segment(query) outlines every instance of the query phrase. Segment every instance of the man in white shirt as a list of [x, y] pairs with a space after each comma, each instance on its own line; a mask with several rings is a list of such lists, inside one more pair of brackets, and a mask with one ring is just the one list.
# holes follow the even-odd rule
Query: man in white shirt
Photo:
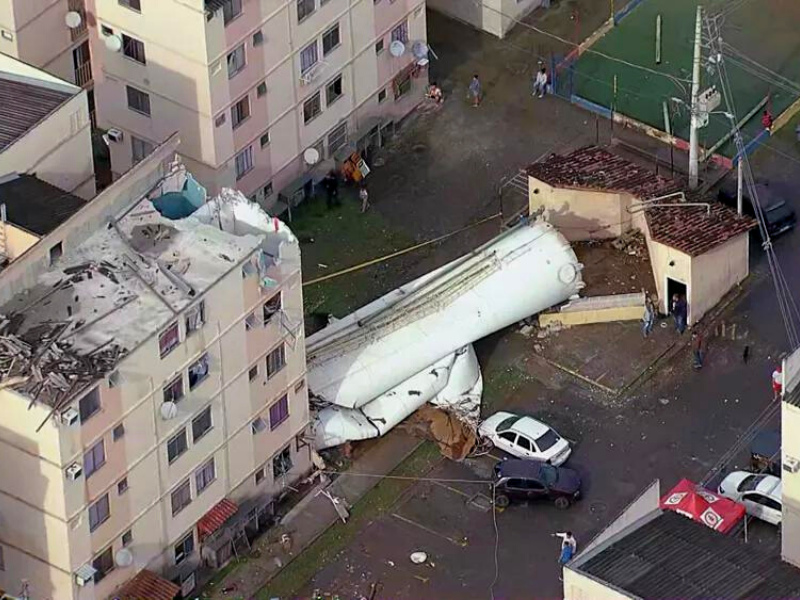
[[545, 67], [541, 67], [537, 73], [534, 82], [532, 95], [536, 96], [538, 93], [538, 98], [543, 98], [547, 90], [547, 86], [548, 80], [547, 72]]

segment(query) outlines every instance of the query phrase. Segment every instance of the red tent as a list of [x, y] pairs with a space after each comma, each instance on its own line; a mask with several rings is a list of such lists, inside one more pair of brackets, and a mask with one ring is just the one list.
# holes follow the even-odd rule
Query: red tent
[[745, 516], [745, 509], [742, 505], [699, 486], [686, 479], [682, 479], [676, 486], [661, 499], [660, 508], [672, 510], [722, 533], [726, 533]]

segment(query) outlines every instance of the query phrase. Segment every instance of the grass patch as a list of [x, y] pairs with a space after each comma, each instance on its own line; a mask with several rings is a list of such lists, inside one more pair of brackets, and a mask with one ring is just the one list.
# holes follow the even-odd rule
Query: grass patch
[[514, 394], [529, 382], [533, 380], [527, 373], [515, 366], [507, 366], [488, 370], [483, 375], [484, 387], [482, 404], [484, 415], [489, 410], [502, 403], [510, 396]]
[[[290, 226], [301, 242], [303, 277], [306, 281], [372, 260], [412, 245], [413, 239], [392, 227], [389, 222], [372, 208], [362, 215], [354, 190], [347, 188], [341, 191], [342, 205], [329, 211], [323, 198], [315, 198], [297, 208]], [[326, 282], [304, 287], [304, 304], [306, 314], [321, 312], [341, 317], [381, 295], [399, 286], [403, 281], [398, 281], [398, 272], [402, 270], [402, 259], [395, 259], [386, 263], [380, 263]]]
[[[411, 480], [383, 479], [359, 501], [353, 506], [348, 524], [343, 524], [338, 521], [321, 535], [316, 541], [303, 551], [282, 570], [263, 588], [256, 595], [257, 600], [267, 600], [277, 597], [286, 599], [294, 597], [311, 579], [315, 574], [335, 559], [338, 554], [352, 543], [362, 528], [368, 523], [394, 506], [403, 492], [415, 483]], [[407, 476], [418, 476], [427, 472], [442, 458], [436, 445], [426, 440], [414, 452], [393, 471], [390, 475]]]

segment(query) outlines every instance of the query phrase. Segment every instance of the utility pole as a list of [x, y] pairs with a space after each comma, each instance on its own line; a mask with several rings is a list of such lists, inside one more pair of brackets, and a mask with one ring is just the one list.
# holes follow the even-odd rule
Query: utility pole
[[699, 105], [701, 62], [702, 6], [697, 6], [694, 48], [691, 95], [691, 109], [689, 153], [689, 186], [691, 190], [697, 189], [699, 181], [699, 130], [700, 122]]

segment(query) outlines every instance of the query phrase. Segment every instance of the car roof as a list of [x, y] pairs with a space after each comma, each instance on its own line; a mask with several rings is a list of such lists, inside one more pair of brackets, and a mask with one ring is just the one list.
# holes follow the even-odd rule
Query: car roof
[[519, 477], [534, 478], [538, 478], [542, 464], [540, 461], [520, 459], [506, 459], [498, 463], [498, 473], [499, 477], [507, 477], [514, 478]]
[[550, 429], [548, 426], [533, 418], [528, 416], [523, 416], [512, 425], [511, 430], [524, 435], [534, 440], [538, 439]]
[[782, 499], [782, 482], [780, 478], [772, 475], [765, 475], [757, 485], [755, 491], [761, 493], [779, 501]]

